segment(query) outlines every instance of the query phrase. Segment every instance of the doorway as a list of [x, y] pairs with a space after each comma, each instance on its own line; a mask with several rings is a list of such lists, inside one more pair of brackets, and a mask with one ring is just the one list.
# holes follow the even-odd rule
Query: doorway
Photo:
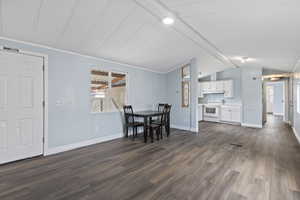
[[285, 109], [286, 90], [286, 86], [285, 81], [279, 81], [275, 82], [267, 82], [266, 87], [266, 112], [268, 115], [281, 116], [285, 119], [286, 111], [285, 113], [286, 107]]
[[274, 87], [270, 85], [268, 85], [266, 89], [266, 98], [267, 110], [267, 114], [273, 114], [273, 110], [274, 96]]
[[17, 51], [12, 51], [0, 50], [0, 134], [0, 164], [37, 156], [42, 155], [44, 150], [44, 89], [44, 58], [41, 56], [37, 56]]

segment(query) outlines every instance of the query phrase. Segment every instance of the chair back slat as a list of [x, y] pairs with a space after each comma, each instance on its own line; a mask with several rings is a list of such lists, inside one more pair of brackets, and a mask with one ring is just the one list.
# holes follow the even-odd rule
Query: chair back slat
[[126, 124], [133, 123], [134, 123], [134, 117], [132, 116], [133, 112], [133, 109], [131, 105], [127, 105], [123, 106], [123, 107], [125, 119]]
[[168, 104], [164, 104], [160, 103], [159, 105], [158, 103], [158, 110], [159, 112], [163, 112], [165, 108], [165, 106]]
[[[158, 105], [158, 112], [164, 112], [165, 108], [165, 106], [168, 104], [160, 103]], [[158, 121], [162, 121], [162, 116], [160, 116], [158, 117], [157, 118]]]
[[167, 124], [168, 117], [171, 109], [171, 105], [165, 104], [164, 111], [163, 109], [163, 114], [161, 118], [161, 123]]

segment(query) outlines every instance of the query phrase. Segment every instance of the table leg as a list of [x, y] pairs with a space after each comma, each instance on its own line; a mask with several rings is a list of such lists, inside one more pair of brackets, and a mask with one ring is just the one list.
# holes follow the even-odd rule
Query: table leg
[[167, 137], [169, 137], [170, 133], [170, 114], [168, 114], [167, 119]]
[[147, 121], [147, 117], [144, 117], [144, 142], [147, 143], [147, 134], [148, 136], [147, 130], [147, 126], [148, 122]]
[[125, 129], [125, 137], [128, 138], [128, 126], [126, 126]]

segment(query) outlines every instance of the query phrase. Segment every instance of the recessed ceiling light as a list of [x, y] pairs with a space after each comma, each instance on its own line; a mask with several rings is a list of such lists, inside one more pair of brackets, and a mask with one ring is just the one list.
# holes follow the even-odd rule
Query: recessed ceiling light
[[174, 20], [175, 21], [173, 18], [169, 17], [164, 17], [166, 18], [163, 18], [162, 22], [166, 25], [170, 25], [174, 24]]
[[242, 57], [241, 60], [242, 64], [243, 63], [247, 62], [249, 58], [247, 57]]

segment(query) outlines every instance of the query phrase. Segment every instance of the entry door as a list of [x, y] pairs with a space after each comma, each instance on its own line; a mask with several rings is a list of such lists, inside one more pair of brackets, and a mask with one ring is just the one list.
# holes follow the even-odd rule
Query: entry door
[[0, 164], [31, 157], [43, 154], [43, 58], [4, 51], [0, 51]]
[[267, 113], [273, 113], [274, 95], [274, 90], [273, 86], [267, 86]]

